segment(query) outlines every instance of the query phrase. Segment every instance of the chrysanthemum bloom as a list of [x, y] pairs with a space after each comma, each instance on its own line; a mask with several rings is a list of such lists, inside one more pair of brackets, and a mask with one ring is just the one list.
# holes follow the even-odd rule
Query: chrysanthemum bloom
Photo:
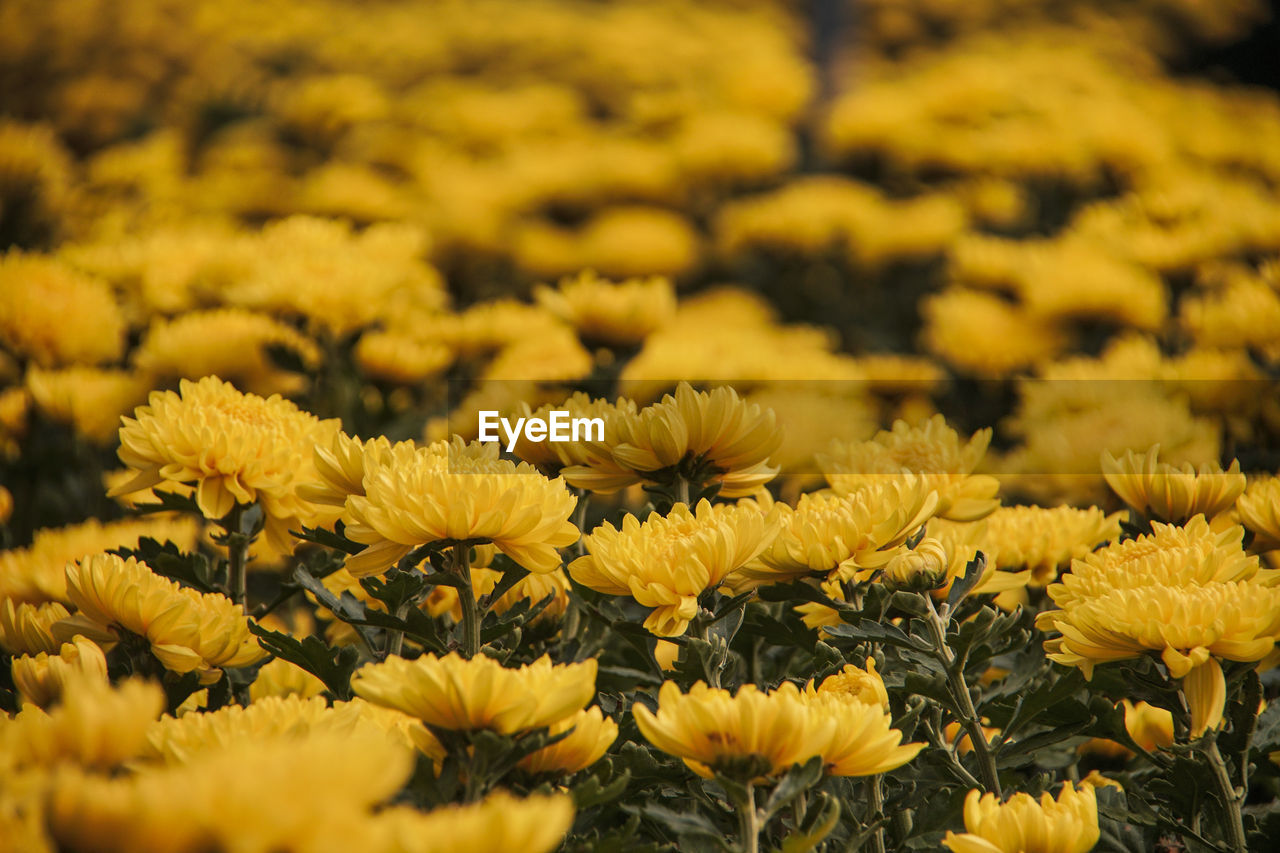
[[1098, 663], [1137, 657], [1150, 652], [1158, 652], [1172, 679], [1179, 679], [1192, 713], [1192, 733], [1195, 737], [1220, 724], [1225, 700], [1225, 685], [1220, 660], [1259, 661], [1280, 641], [1280, 589], [1272, 572], [1260, 572], [1256, 557], [1248, 557], [1239, 549], [1242, 532], [1238, 526], [1215, 535], [1200, 515], [1182, 528], [1156, 523], [1155, 533], [1105, 548], [1073, 563], [1071, 573], [1047, 589], [1060, 610], [1048, 610], [1037, 616], [1037, 628], [1061, 634], [1044, 643], [1051, 660], [1081, 668], [1088, 679]]
[[[1174, 742], [1174, 730], [1172, 712], [1151, 705], [1144, 701], [1134, 702], [1125, 698], [1121, 703], [1124, 709], [1124, 725], [1130, 737], [1148, 753], [1170, 745]], [[1115, 758], [1127, 758], [1133, 755], [1132, 751], [1114, 741], [1094, 738], [1080, 746], [1080, 751]]]
[[47, 712], [35, 705], [27, 705], [13, 718], [0, 718], [0, 752], [11, 766], [48, 768], [64, 762], [88, 768], [109, 769], [138, 756], [143, 748], [147, 729], [164, 708], [164, 695], [159, 685], [131, 678], [114, 687], [94, 677], [72, 677], [65, 682], [61, 702]]
[[[92, 519], [79, 524], [36, 531], [31, 546], [0, 552], [0, 598], [35, 604], [53, 601], [67, 602], [65, 564], [86, 554], [121, 548], [135, 548], [142, 536], [173, 543], [184, 552], [195, 548], [199, 526], [195, 519], [158, 515], [144, 518], [126, 519], [105, 523]], [[34, 651], [57, 651], [57, 644], [51, 648], [34, 649]]]
[[12, 251], [0, 257], [0, 341], [9, 352], [25, 356], [39, 366], [52, 367], [74, 364], [92, 365], [117, 360], [124, 346], [125, 322], [109, 285], [104, 281], [87, 276], [54, 259]]
[[868, 658], [864, 669], [849, 663], [839, 672], [824, 679], [816, 689], [812, 680], [806, 684], [805, 693], [811, 696], [820, 693], [838, 693], [886, 710], [890, 701], [883, 680], [877, 671], [874, 658]]
[[717, 770], [732, 770], [754, 760], [756, 772], [765, 777], [776, 775], [823, 752], [829, 746], [839, 724], [834, 714], [813, 714], [799, 689], [789, 681], [767, 693], [748, 683], [735, 693], [698, 682], [684, 695], [675, 683], [667, 680], [660, 688], [656, 715], [638, 702], [632, 708], [641, 733], [658, 749], [683, 759], [688, 767], [703, 778], [711, 778]]
[[1039, 801], [1026, 793], [1016, 793], [1006, 802], [1000, 803], [994, 794], [971, 790], [966, 799], [964, 813], [966, 833], [958, 835], [949, 831], [943, 843], [954, 853], [1088, 853], [1097, 843], [1100, 836], [1095, 791], [1093, 785], [1082, 785], [1079, 789], [1067, 782], [1055, 799], [1045, 792]]
[[314, 369], [322, 358], [316, 344], [288, 325], [268, 316], [237, 308], [223, 308], [207, 311], [188, 312], [170, 320], [154, 320], [130, 358], [138, 371], [156, 379], [195, 379], [215, 374], [240, 387], [262, 395], [296, 393], [305, 386], [305, 378], [274, 365], [266, 351], [271, 345], [292, 352], [307, 368]]
[[[521, 459], [547, 472], [553, 472], [566, 466], [607, 466], [612, 463], [609, 449], [603, 442], [587, 440], [587, 435], [578, 441], [550, 442], [532, 442], [522, 433], [515, 444], [514, 453]], [[619, 396], [613, 404], [605, 399], [593, 399], [583, 392], [577, 392], [562, 402], [544, 405], [531, 412], [524, 403], [515, 414], [522, 417], [548, 419], [552, 411], [566, 411], [571, 418], [601, 418], [606, 425], [615, 419], [635, 416], [637, 408], [633, 401]]]
[[56, 370], [45, 370], [35, 367], [28, 369], [25, 384], [35, 405], [48, 419], [72, 426], [79, 435], [96, 444], [109, 445], [114, 443], [119, 428], [120, 418], [144, 400], [152, 384], [144, 377], [134, 372], [82, 366], [75, 366]]
[[823, 719], [832, 720], [831, 737], [818, 753], [822, 757], [825, 773], [835, 776], [865, 776], [888, 772], [909, 762], [925, 747], [924, 743], [901, 744], [902, 732], [891, 727], [891, 716], [885, 707], [865, 702], [862, 698], [836, 690], [820, 689], [816, 693], [804, 695], [812, 725], [820, 725]]
[[16, 602], [12, 599], [6, 598], [0, 601], [0, 647], [14, 655], [35, 655], [43, 653], [57, 653], [62, 644], [53, 637], [52, 626], [71, 614], [60, 602], [47, 602], [37, 605]]
[[1250, 483], [1247, 489], [1237, 500], [1236, 507], [1240, 520], [1256, 537], [1252, 546], [1255, 550], [1280, 549], [1280, 477], [1273, 477]]
[[14, 658], [12, 664], [12, 678], [24, 704], [33, 704], [46, 708], [59, 700], [68, 681], [79, 678], [85, 678], [107, 683], [107, 664], [102, 650], [96, 644], [82, 636], [75, 636], [70, 643], [64, 643], [57, 654], [40, 653], [33, 656], [29, 655]]
[[556, 735], [566, 731], [570, 732], [564, 739], [534, 752], [522, 759], [518, 766], [530, 774], [545, 773], [571, 774], [590, 766], [600, 759], [617, 737], [618, 727], [612, 719], [603, 715], [599, 707], [593, 706], [564, 719], [550, 727], [549, 734]]
[[357, 695], [371, 702], [398, 710], [429, 725], [456, 731], [492, 730], [502, 735], [550, 726], [572, 716], [595, 697], [596, 660], [592, 659], [579, 663], [553, 665], [548, 656], [518, 668], [506, 668], [491, 658], [480, 656], [467, 660], [453, 652], [441, 658], [428, 653], [412, 661], [393, 656], [383, 662], [364, 666], [352, 678], [352, 688]]
[[444, 806], [425, 813], [408, 807], [394, 807], [381, 812], [370, 826], [366, 836], [370, 842], [369, 849], [384, 850], [388, 853], [468, 853], [472, 851], [503, 851], [507, 853], [549, 853], [557, 848], [573, 823], [574, 809], [572, 798], [568, 794], [535, 795], [521, 800], [504, 791], [496, 791], [478, 803]]
[[222, 519], [237, 505], [260, 504], [266, 517], [265, 533], [276, 549], [289, 552], [295, 544], [288, 532], [304, 523], [316, 524], [316, 509], [299, 498], [296, 486], [311, 479], [314, 446], [328, 443], [341, 426], [337, 420], [322, 421], [276, 395], [268, 398], [243, 393], [212, 375], [197, 382], [182, 380], [179, 392], [152, 392], [148, 405], [137, 408], [134, 418], [125, 418], [120, 433], [120, 460], [137, 472], [134, 479], [111, 492], [120, 495], [169, 481], [196, 485], [196, 502], [206, 519]]
[[355, 361], [366, 376], [407, 385], [421, 383], [441, 373], [453, 362], [454, 354], [450, 348], [434, 340], [425, 340], [415, 335], [402, 332], [382, 331], [367, 331], [360, 338], [354, 350]]
[[188, 763], [142, 768], [132, 774], [106, 778], [67, 768], [54, 778], [48, 805], [48, 824], [61, 849], [130, 853], [195, 853], [206, 850], [271, 850], [378, 849], [367, 846], [374, 808], [400, 789], [412, 770], [412, 750], [370, 730], [363, 733], [314, 733], [308, 737], [252, 740], [202, 752]]
[[818, 462], [832, 488], [839, 494], [849, 494], [865, 488], [885, 476], [912, 473], [922, 475], [938, 495], [937, 516], [957, 521], [972, 521], [985, 517], [999, 506], [998, 491], [999, 483], [994, 477], [972, 473], [984, 455], [992, 435], [990, 428], [978, 431], [963, 446], [957, 432], [948, 426], [940, 414], [916, 427], [911, 427], [904, 421], [896, 421], [891, 431], [882, 431], [869, 441], [853, 444], [835, 443], [828, 453], [819, 455]]
[[274, 658], [258, 669], [256, 678], [249, 688], [250, 701], [254, 703], [272, 697], [282, 697], [297, 696], [303, 698], [311, 698], [323, 692], [326, 688], [323, 682], [312, 674], [292, 663], [280, 658]]
[[[944, 725], [943, 736], [948, 743], [953, 744], [957, 753], [962, 756], [972, 752], [974, 748], [974, 744], [969, 734], [957, 720]], [[991, 744], [1002, 733], [999, 728], [992, 727], [982, 724], [990, 721], [984, 717], [979, 726], [987, 743]]]
[[868, 577], [894, 557], [896, 548], [933, 515], [938, 501], [937, 494], [922, 477], [906, 474], [880, 480], [861, 490], [841, 496], [817, 493], [802, 495], [794, 509], [780, 504], [777, 509], [781, 522], [781, 531], [760, 555], [735, 574], [732, 583], [737, 588], [784, 582], [816, 574], [843, 581]]
[[720, 387], [708, 392], [698, 392], [682, 381], [673, 394], [631, 416], [606, 422], [604, 441], [600, 444], [609, 454], [588, 465], [575, 465], [564, 468], [564, 477], [573, 485], [606, 494], [639, 482], [657, 483], [656, 474], [681, 464], [710, 467], [710, 482], [720, 483], [722, 497], [746, 497], [777, 474], [778, 469], [768, 461], [782, 442], [774, 413], [743, 401], [731, 387]]
[[1157, 462], [1158, 444], [1142, 456], [1129, 451], [1118, 460], [1107, 451], [1102, 453], [1101, 466], [1108, 485], [1129, 506], [1142, 513], [1165, 521], [1182, 522], [1201, 514], [1211, 518], [1231, 506], [1246, 488], [1246, 476], [1240, 472], [1239, 462], [1235, 459], [1226, 471], [1216, 464], [1203, 464], [1197, 469], [1187, 462], [1180, 466]]
[[243, 608], [219, 593], [203, 594], [154, 573], [145, 563], [109, 554], [87, 556], [66, 566], [68, 597], [80, 612], [55, 626], [55, 637], [83, 633], [96, 640], [117, 641], [119, 628], [148, 639], [152, 651], [166, 668], [178, 673], [197, 672], [202, 683], [211, 684], [221, 677], [220, 667], [250, 665], [266, 655], [250, 632]]
[[294, 696], [264, 698], [245, 707], [233, 705], [211, 712], [186, 714], [179, 717], [164, 716], [149, 727], [143, 757], [170, 763], [188, 763], [201, 752], [222, 749], [241, 743], [291, 737], [301, 740], [315, 733], [350, 734], [362, 723], [360, 710], [348, 703], [331, 706], [321, 697], [306, 699]]
[[676, 503], [667, 517], [653, 512], [644, 523], [628, 513], [620, 530], [606, 521], [584, 540], [589, 553], [570, 564], [569, 572], [578, 583], [609, 595], [630, 595], [640, 604], [654, 608], [644, 623], [647, 629], [660, 636], [681, 636], [698, 610], [697, 596], [718, 586], [726, 576], [760, 554], [779, 529], [776, 511], [766, 516], [752, 503], [713, 506], [704, 498], [692, 513], [684, 503]]
[[955, 577], [948, 571], [955, 566], [942, 542], [935, 538], [924, 538], [911, 549], [904, 549], [895, 554], [884, 566], [882, 580], [893, 588], [919, 590], [933, 590], [948, 583]]
[[1031, 584], [1042, 586], [1052, 581], [1072, 560], [1084, 557], [1101, 543], [1118, 539], [1120, 532], [1120, 513], [1106, 514], [1096, 506], [1083, 509], [1067, 506], [1049, 508], [1034, 506], [999, 507], [987, 518], [984, 539], [991, 564], [1004, 571], [1031, 570]]
[[343, 516], [347, 536], [370, 547], [347, 558], [346, 567], [356, 578], [379, 573], [390, 567], [416, 547], [441, 540], [477, 540], [491, 543], [529, 571], [550, 572], [562, 565], [557, 549], [577, 542], [579, 531], [569, 519], [578, 501], [559, 478], [551, 481], [525, 462], [517, 464], [498, 458], [497, 443], [465, 445], [456, 440], [452, 445], [441, 441], [413, 452], [384, 453], [381, 464], [365, 469], [362, 483], [363, 493], [348, 496]]
[[619, 346], [636, 345], [675, 314], [676, 306], [675, 291], [670, 279], [664, 277], [638, 278], [615, 283], [602, 279], [593, 272], [587, 270], [576, 277], [561, 279], [556, 290], [542, 285], [534, 289], [534, 295], [539, 304], [574, 327], [584, 340]]

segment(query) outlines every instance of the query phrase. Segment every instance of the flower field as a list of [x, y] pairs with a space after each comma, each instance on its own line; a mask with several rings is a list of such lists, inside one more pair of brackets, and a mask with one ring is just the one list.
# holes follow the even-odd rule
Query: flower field
[[1280, 91], [1225, 60], [1277, 32], [1263, 2], [1175, 0], [610, 0], [5, 0], [0, 23], [0, 853], [621, 853], [625, 851], [1062, 853], [1280, 850]]

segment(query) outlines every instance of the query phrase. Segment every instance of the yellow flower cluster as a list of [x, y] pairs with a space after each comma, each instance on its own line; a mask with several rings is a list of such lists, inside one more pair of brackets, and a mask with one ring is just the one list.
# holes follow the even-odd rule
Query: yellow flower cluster
[[966, 834], [948, 832], [943, 843], [954, 853], [1088, 853], [1099, 841], [1098, 813], [1095, 791], [1092, 785], [1066, 783], [1056, 798], [1045, 792], [1038, 801], [1026, 793], [1016, 793], [1006, 802], [1000, 802], [994, 794], [970, 790], [965, 802], [964, 815]]

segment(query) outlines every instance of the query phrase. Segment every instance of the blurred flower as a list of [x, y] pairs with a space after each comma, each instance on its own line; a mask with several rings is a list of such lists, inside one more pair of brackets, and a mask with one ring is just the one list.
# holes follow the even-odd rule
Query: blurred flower
[[628, 513], [619, 530], [607, 521], [583, 539], [588, 554], [570, 563], [569, 572], [577, 582], [604, 594], [632, 596], [639, 604], [653, 608], [644, 624], [649, 631], [660, 636], [681, 636], [698, 611], [698, 598], [704, 591], [716, 588], [728, 575], [756, 557], [776, 535], [778, 524], [777, 514], [765, 515], [753, 504], [711, 506], [704, 498], [692, 513], [684, 503], [676, 503], [666, 517], [653, 511], [643, 523]]
[[593, 272], [587, 270], [575, 277], [562, 279], [555, 290], [541, 285], [533, 292], [539, 304], [574, 327], [584, 341], [614, 346], [633, 346], [642, 342], [646, 336], [669, 320], [675, 314], [676, 302], [674, 287], [668, 278], [630, 279], [616, 284], [599, 277]]
[[[552, 481], [527, 464], [499, 459], [497, 443], [465, 445], [458, 439], [453, 444], [438, 442], [428, 447], [363, 455], [362, 494], [349, 494], [343, 513], [347, 537], [370, 546], [347, 559], [346, 568], [357, 577], [381, 573], [418, 546], [442, 540], [476, 540], [490, 542], [529, 571], [550, 572], [562, 565], [557, 549], [575, 543], [580, 533], [569, 519], [577, 502], [560, 477]], [[353, 484], [355, 467], [343, 474], [346, 484]], [[347, 465], [357, 465], [353, 454]]]
[[[963, 756], [973, 751], [974, 747], [973, 742], [970, 736], [958, 721], [953, 721], [944, 726], [943, 735], [947, 742], [953, 745], [957, 754]], [[980, 723], [979, 727], [987, 743], [991, 745], [1001, 733], [1000, 729], [984, 725], [990, 721], [984, 718]]]
[[827, 453], [819, 455], [818, 461], [832, 488], [838, 495], [856, 492], [886, 475], [918, 473], [938, 494], [937, 516], [957, 521], [973, 521], [989, 515], [1000, 505], [996, 494], [1000, 484], [993, 477], [971, 473], [983, 457], [991, 438], [991, 429], [980, 430], [963, 446], [957, 432], [948, 426], [941, 415], [936, 415], [920, 426], [912, 427], [903, 421], [896, 421], [891, 431], [881, 431], [869, 441], [856, 444], [835, 443]]
[[1067, 346], [1067, 337], [1056, 323], [1031, 316], [1027, 311], [990, 294], [954, 287], [925, 299], [920, 309], [925, 322], [922, 337], [927, 349], [963, 372], [980, 376], [1002, 377], [1052, 357]]
[[1157, 462], [1158, 444], [1141, 457], [1130, 450], [1118, 460], [1107, 451], [1102, 452], [1101, 466], [1108, 484], [1129, 506], [1140, 512], [1164, 521], [1183, 522], [1199, 514], [1211, 518], [1230, 507], [1245, 489], [1246, 481], [1237, 460], [1224, 472], [1219, 465], [1202, 464], [1198, 470], [1186, 462], [1180, 467]]
[[1016, 793], [1006, 802], [1000, 803], [994, 794], [971, 790], [966, 798], [964, 812], [966, 833], [958, 835], [949, 831], [943, 842], [953, 853], [1087, 853], [1097, 844], [1099, 837], [1098, 817], [1095, 790], [1091, 784], [1077, 788], [1067, 782], [1055, 799], [1045, 792], [1038, 801], [1026, 793]]
[[43, 370], [35, 366], [28, 370], [25, 383], [35, 405], [50, 420], [71, 425], [79, 435], [98, 445], [114, 445], [120, 426], [121, 417], [145, 400], [150, 386], [146, 379], [133, 372], [75, 366], [58, 370]]
[[549, 734], [554, 735], [568, 731], [569, 735], [556, 743], [533, 752], [521, 759], [518, 766], [529, 774], [550, 773], [569, 775], [590, 766], [601, 758], [618, 736], [618, 728], [612, 719], [603, 716], [599, 707], [593, 706], [553, 724], [549, 729]]
[[1167, 710], [1153, 706], [1143, 701], [1135, 703], [1124, 699], [1124, 722], [1126, 729], [1135, 742], [1148, 751], [1169, 746], [1174, 742], [1174, 731], [1172, 714]]
[[[550, 853], [557, 848], [573, 823], [574, 809], [572, 798], [566, 793], [532, 795], [520, 800], [505, 791], [496, 791], [480, 802], [461, 805], [447, 805], [424, 813], [408, 807], [390, 808], [379, 813], [367, 836], [375, 841], [375, 848], [392, 853], [462, 853], [479, 850], [505, 851], [509, 853]], [[376, 839], [387, 839], [384, 847], [376, 848]]]
[[1258, 550], [1269, 549], [1280, 549], [1280, 476], [1251, 481], [1248, 487], [1236, 502], [1236, 510], [1242, 523], [1254, 534], [1255, 538], [1252, 547]]
[[0, 646], [14, 656], [57, 653], [62, 645], [53, 637], [52, 625], [70, 615], [68, 610], [60, 602], [50, 601], [38, 604], [20, 603], [11, 598], [4, 598], [0, 603]]
[[404, 384], [417, 384], [438, 375], [453, 362], [453, 353], [446, 345], [400, 332], [366, 331], [360, 338], [354, 351], [356, 362], [365, 374], [373, 378]]
[[629, 417], [606, 421], [603, 447], [609, 450], [608, 458], [592, 459], [590, 464], [565, 467], [563, 474], [572, 485], [608, 494], [633, 483], [654, 482], [657, 472], [685, 463], [710, 468], [710, 482], [721, 483], [721, 497], [744, 497], [775, 476], [778, 469], [769, 464], [769, 457], [782, 442], [773, 413], [744, 402], [731, 387], [718, 387], [709, 392], [698, 392], [686, 383], [680, 383], [675, 393]]
[[63, 644], [57, 655], [41, 652], [33, 656], [25, 655], [14, 658], [12, 662], [12, 679], [24, 704], [34, 704], [46, 709], [61, 698], [66, 683], [71, 679], [85, 678], [107, 683], [107, 663], [102, 650], [93, 642], [81, 636], [74, 636], [71, 642]]
[[244, 609], [219, 593], [203, 594], [154, 573], [145, 563], [108, 554], [97, 554], [66, 565], [68, 598], [79, 610], [54, 628], [55, 637], [69, 637], [80, 632], [93, 639], [115, 642], [120, 628], [146, 639], [155, 655], [167, 669], [178, 673], [197, 672], [203, 685], [215, 682], [223, 675], [218, 667], [250, 665], [266, 655], [249, 631]]
[[596, 660], [592, 659], [579, 663], [555, 665], [545, 656], [528, 665], [510, 669], [483, 655], [467, 660], [453, 653], [440, 658], [428, 653], [410, 662], [395, 655], [380, 663], [368, 664], [356, 672], [351, 685], [357, 695], [373, 703], [399, 710], [431, 726], [458, 731], [491, 730], [504, 735], [550, 726], [572, 716], [595, 697]]
[[297, 485], [309, 479], [314, 446], [326, 443], [340, 428], [337, 420], [321, 421], [278, 396], [267, 398], [241, 392], [212, 375], [197, 382], [181, 380], [179, 392], [152, 392], [148, 405], [137, 408], [134, 418], [125, 418], [120, 431], [120, 460], [137, 472], [133, 480], [111, 491], [120, 495], [169, 481], [196, 484], [196, 501], [203, 515], [212, 521], [224, 518], [237, 505], [260, 504], [266, 517], [265, 534], [279, 551], [291, 551], [294, 543], [288, 532], [304, 523], [315, 523], [315, 510], [296, 495]]
[[280, 697], [297, 696], [305, 699], [320, 695], [326, 688], [324, 683], [317, 677], [294, 664], [280, 658], [273, 658], [259, 669], [255, 679], [249, 687], [250, 701], [255, 703], [270, 697]]
[[103, 281], [84, 275], [53, 259], [11, 251], [0, 258], [0, 340], [9, 351], [28, 358], [41, 367], [50, 368], [75, 364], [94, 365], [117, 360], [123, 351], [125, 331], [124, 320], [108, 285]]

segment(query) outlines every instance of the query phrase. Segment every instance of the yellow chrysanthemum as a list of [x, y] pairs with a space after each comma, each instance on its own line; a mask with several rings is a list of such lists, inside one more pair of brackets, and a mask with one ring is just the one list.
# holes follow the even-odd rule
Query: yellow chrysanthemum
[[630, 279], [619, 283], [608, 282], [589, 270], [574, 277], [562, 279], [556, 289], [540, 285], [534, 292], [536, 301], [551, 313], [571, 324], [585, 341], [622, 346], [634, 346], [674, 316], [676, 307], [675, 290], [669, 278]]
[[120, 628], [147, 639], [154, 654], [167, 669], [181, 673], [196, 671], [205, 685], [221, 678], [220, 666], [241, 667], [259, 660], [266, 655], [249, 631], [244, 609], [219, 593], [203, 594], [154, 573], [145, 563], [108, 554], [90, 555], [66, 567], [68, 598], [80, 611], [54, 628], [55, 636], [70, 636], [81, 632], [92, 638], [114, 641]]
[[27, 357], [39, 366], [49, 368], [73, 364], [94, 365], [117, 360], [124, 348], [125, 322], [107, 282], [84, 275], [56, 260], [13, 251], [0, 257], [0, 341], [8, 351]]
[[886, 475], [913, 473], [921, 475], [938, 494], [937, 516], [957, 521], [972, 521], [985, 517], [998, 507], [999, 482], [992, 477], [972, 473], [986, 452], [992, 433], [989, 428], [977, 432], [963, 445], [956, 430], [948, 426], [941, 415], [936, 415], [918, 427], [911, 427], [904, 421], [896, 421], [891, 431], [882, 431], [869, 441], [853, 444], [836, 443], [826, 454], [819, 455], [818, 462], [833, 490], [842, 495], [860, 490]]
[[[36, 531], [31, 546], [0, 552], [0, 598], [32, 603], [55, 601], [67, 602], [65, 564], [86, 554], [121, 548], [135, 548], [142, 537], [171, 542], [184, 552], [194, 549], [199, 528], [195, 519], [156, 516], [148, 518], [127, 519], [105, 523], [92, 519], [79, 524]], [[57, 651], [57, 646], [33, 651]]]
[[[575, 543], [580, 533], [569, 519], [578, 501], [559, 478], [552, 481], [527, 464], [498, 459], [497, 443], [467, 446], [458, 441], [451, 445], [441, 442], [409, 452], [382, 454], [380, 464], [364, 469], [361, 487], [364, 494], [349, 494], [344, 515], [347, 537], [370, 546], [347, 559], [346, 568], [357, 577], [381, 573], [418, 546], [442, 540], [480, 540], [490, 542], [529, 571], [550, 572], [562, 565], [557, 549]], [[365, 465], [371, 457], [362, 455]]]
[[32, 604], [5, 598], [0, 603], [0, 647], [14, 655], [34, 655], [58, 652], [62, 644], [54, 638], [52, 629], [54, 624], [70, 615], [66, 607], [56, 601]]
[[250, 701], [254, 703], [267, 698], [297, 696], [303, 698], [310, 698], [318, 695], [326, 689], [324, 683], [314, 675], [281, 658], [274, 658], [258, 670], [256, 678], [249, 688]]
[[1137, 744], [1150, 751], [1171, 745], [1174, 741], [1174, 729], [1172, 715], [1168, 710], [1153, 706], [1143, 701], [1135, 703], [1124, 699], [1124, 724], [1129, 734]]
[[887, 710], [889, 702], [888, 694], [883, 681], [877, 670], [874, 658], [868, 658], [864, 669], [848, 663], [839, 673], [829, 676], [815, 689], [812, 679], [806, 684], [805, 693], [811, 695], [828, 692], [841, 694], [865, 703]]
[[326, 733], [308, 737], [250, 741], [204, 752], [189, 763], [146, 768], [130, 775], [103, 778], [68, 769], [54, 777], [48, 809], [48, 823], [61, 849], [129, 853], [192, 853], [214, 849], [318, 851], [365, 848], [374, 807], [400, 789], [412, 770], [412, 752], [375, 731], [361, 735]]
[[361, 668], [352, 679], [352, 690], [369, 702], [399, 710], [427, 724], [446, 729], [464, 731], [487, 729], [504, 735], [553, 725], [573, 715], [595, 697], [596, 660], [592, 659], [579, 663], [555, 665], [546, 656], [520, 668], [507, 668], [483, 655], [468, 660], [454, 653], [442, 657], [426, 654], [412, 661], [397, 657]]
[[1246, 480], [1237, 460], [1224, 472], [1220, 466], [1203, 464], [1197, 469], [1187, 462], [1180, 467], [1157, 461], [1159, 446], [1155, 445], [1143, 456], [1130, 451], [1118, 459], [1105, 450], [1101, 458], [1102, 471], [1109, 486], [1128, 505], [1138, 511], [1164, 521], [1183, 522], [1198, 514], [1211, 518], [1230, 507], [1246, 488]]
[[901, 744], [902, 732], [891, 727], [892, 719], [887, 709], [838, 690], [825, 690], [820, 688], [815, 694], [803, 696], [813, 725], [820, 725], [825, 720], [831, 720], [831, 737], [819, 751], [826, 773], [835, 776], [866, 776], [888, 772], [909, 762], [925, 747], [924, 743]]
[[97, 444], [107, 445], [114, 443], [122, 415], [126, 414], [145, 399], [150, 386], [146, 379], [132, 372], [81, 366], [74, 366], [57, 370], [43, 370], [34, 366], [28, 370], [25, 383], [35, 405], [50, 420], [68, 424], [80, 435]]
[[68, 643], [64, 643], [57, 654], [40, 653], [33, 656], [27, 655], [15, 657], [12, 663], [12, 678], [24, 704], [34, 704], [46, 709], [61, 698], [67, 681], [78, 679], [94, 679], [103, 684], [107, 684], [107, 664], [102, 649], [90, 640], [77, 635]]
[[1000, 803], [994, 794], [971, 790], [966, 799], [964, 813], [966, 834], [948, 832], [943, 842], [954, 853], [1087, 853], [1097, 844], [1100, 837], [1095, 789], [1092, 785], [1074, 786], [1067, 782], [1056, 799], [1045, 792], [1039, 801], [1025, 793], [1016, 793], [1006, 802]]
[[787, 581], [818, 573], [844, 581], [869, 574], [885, 565], [895, 554], [894, 549], [931, 517], [937, 505], [937, 494], [920, 476], [906, 474], [882, 479], [861, 490], [846, 495], [808, 494], [802, 496], [794, 509], [782, 504], [777, 507], [782, 529], [762, 554], [734, 575], [734, 588]]
[[933, 590], [950, 583], [955, 577], [954, 571], [965, 567], [952, 559], [943, 543], [938, 538], [923, 538], [912, 549], [904, 549], [895, 554], [883, 567], [882, 581], [898, 589]]
[[774, 413], [743, 401], [732, 388], [720, 387], [708, 392], [698, 392], [682, 381], [675, 392], [632, 416], [606, 421], [604, 441], [596, 443], [600, 452], [587, 464], [566, 467], [562, 473], [572, 485], [607, 494], [634, 483], [655, 482], [657, 473], [682, 464], [709, 467], [709, 481], [721, 483], [721, 497], [746, 497], [775, 476], [778, 470], [768, 459], [782, 444]]
[[170, 320], [156, 319], [131, 357], [136, 370], [159, 380], [196, 379], [212, 375], [220, 376], [237, 386], [262, 395], [296, 393], [305, 385], [302, 377], [285, 371], [273, 364], [266, 350], [273, 346], [292, 352], [309, 368], [316, 368], [321, 358], [316, 344], [287, 325], [271, 317], [237, 308], [225, 308], [208, 311], [187, 313]]
[[1032, 583], [1040, 587], [1050, 582], [1073, 560], [1084, 557], [1101, 543], [1118, 539], [1120, 532], [1120, 513], [1107, 514], [1097, 507], [1081, 509], [1065, 506], [1048, 508], [1035, 506], [998, 507], [986, 520], [986, 528], [983, 540], [990, 561], [996, 568], [1007, 571], [1029, 569]]
[[[585, 440], [560, 442], [530, 442], [522, 432], [515, 445], [514, 452], [517, 457], [549, 473], [567, 466], [584, 466], [589, 467], [608, 466], [612, 459], [603, 443]], [[637, 408], [633, 401], [619, 396], [613, 404], [604, 399], [593, 399], [583, 392], [577, 392], [562, 402], [547, 404], [531, 411], [525, 403], [514, 414], [518, 417], [549, 419], [551, 411], [566, 411], [570, 418], [601, 418], [607, 426], [613, 419], [635, 416]]]
[[631, 595], [640, 604], [654, 608], [644, 623], [647, 629], [660, 636], [681, 636], [698, 610], [697, 596], [718, 586], [728, 574], [748, 563], [763, 551], [779, 530], [777, 513], [764, 514], [752, 503], [713, 506], [704, 498], [692, 513], [684, 503], [677, 503], [665, 518], [654, 511], [644, 523], [628, 513], [619, 529], [606, 522], [584, 539], [588, 554], [575, 560], [568, 568], [575, 581], [607, 595]]
[[1236, 507], [1240, 520], [1255, 536], [1252, 547], [1257, 550], [1272, 549], [1280, 549], [1280, 477], [1273, 477], [1250, 483], [1247, 489], [1237, 500]]
[[447, 346], [435, 341], [421, 339], [414, 335], [400, 332], [370, 331], [362, 335], [354, 350], [356, 362], [365, 374], [372, 377], [402, 384], [416, 384], [438, 375], [453, 362], [453, 353]]
[[518, 767], [531, 774], [546, 773], [571, 774], [590, 766], [600, 759], [617, 738], [618, 727], [612, 719], [604, 716], [598, 707], [592, 706], [560, 721], [550, 727], [549, 734], [554, 735], [569, 731], [568, 735], [558, 742], [532, 753], [521, 760]]
[[222, 519], [237, 505], [260, 503], [267, 519], [264, 531], [276, 549], [290, 552], [294, 544], [288, 532], [303, 523], [316, 524], [316, 510], [296, 495], [297, 484], [310, 480], [314, 445], [327, 444], [340, 427], [338, 420], [322, 421], [276, 395], [268, 398], [243, 393], [212, 375], [197, 382], [182, 380], [179, 392], [152, 392], [148, 405], [137, 408], [134, 418], [125, 418], [121, 429], [119, 458], [137, 473], [132, 481], [113, 490], [113, 494], [125, 494], [167, 481], [196, 484], [196, 502], [206, 519]]
[[383, 811], [369, 829], [370, 848], [393, 853], [469, 853], [473, 851], [503, 851], [507, 853], [549, 853], [557, 847], [572, 825], [574, 814], [573, 799], [566, 794], [534, 795], [520, 800], [504, 791], [497, 791], [478, 803], [441, 807], [425, 813], [406, 807], [393, 808]]

